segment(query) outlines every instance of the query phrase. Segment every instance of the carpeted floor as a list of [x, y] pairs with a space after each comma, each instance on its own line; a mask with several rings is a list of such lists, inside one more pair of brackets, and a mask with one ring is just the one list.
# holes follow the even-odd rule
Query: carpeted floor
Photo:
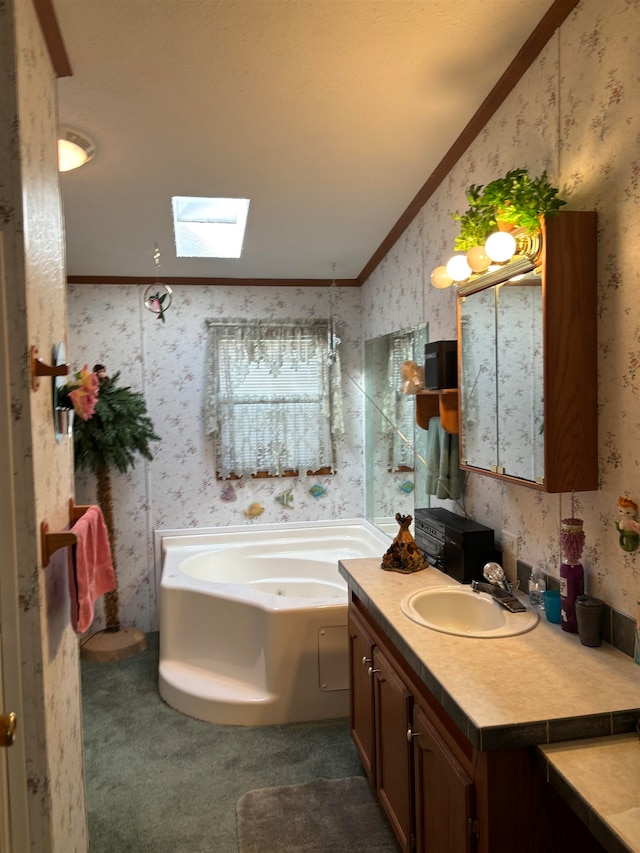
[[318, 780], [294, 786], [286, 786], [250, 791], [239, 799], [237, 810], [240, 853], [264, 853], [271, 850], [280, 853], [373, 853], [397, 853], [398, 847], [390, 827], [365, 778], [358, 776], [342, 779]]
[[319, 779], [335, 779], [362, 775], [362, 768], [349, 734], [348, 720], [249, 728], [211, 725], [180, 714], [161, 701], [157, 690], [158, 634], [149, 634], [147, 651], [129, 660], [109, 664], [82, 662], [83, 715], [87, 803], [91, 853], [237, 853], [236, 804], [242, 795], [253, 789], [302, 784]]

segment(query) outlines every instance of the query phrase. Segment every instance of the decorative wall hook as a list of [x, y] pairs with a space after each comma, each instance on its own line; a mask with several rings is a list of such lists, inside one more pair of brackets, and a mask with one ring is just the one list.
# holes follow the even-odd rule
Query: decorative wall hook
[[37, 346], [32, 345], [29, 352], [30, 364], [30, 373], [32, 390], [37, 391], [40, 386], [40, 381], [39, 377], [55, 377], [68, 375], [70, 367], [66, 364], [56, 365], [49, 365], [42, 361], [38, 356], [39, 351]]

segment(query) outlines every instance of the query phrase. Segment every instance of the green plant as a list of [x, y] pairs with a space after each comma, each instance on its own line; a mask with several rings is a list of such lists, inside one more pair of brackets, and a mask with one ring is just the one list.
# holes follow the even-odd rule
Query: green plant
[[[94, 370], [100, 380], [100, 391], [93, 416], [87, 420], [76, 419], [74, 425], [74, 463], [77, 470], [89, 470], [95, 474], [97, 483], [97, 501], [103, 513], [108, 532], [113, 565], [116, 571], [115, 534], [110, 470], [114, 468], [123, 473], [135, 465], [137, 453], [149, 460], [153, 458], [149, 442], [160, 440], [147, 413], [146, 405], [142, 394], [117, 384], [120, 373], [115, 373], [112, 378], [105, 376], [102, 365], [95, 365]], [[113, 632], [120, 630], [118, 593], [117, 589], [105, 595], [106, 630]]]
[[471, 185], [466, 194], [469, 207], [463, 215], [457, 212], [452, 214], [453, 219], [460, 222], [460, 232], [455, 242], [455, 250], [465, 251], [475, 246], [483, 244], [490, 233], [497, 229], [499, 221], [508, 223], [515, 228], [524, 228], [534, 233], [539, 227], [539, 221], [541, 214], [547, 217], [555, 215], [566, 202], [558, 197], [558, 190], [549, 183], [546, 170], [537, 178], [531, 178], [526, 169], [519, 168], [510, 171], [503, 177], [490, 182], [484, 188], [480, 185]]
[[469, 206], [463, 215], [456, 211], [451, 215], [454, 220], [460, 222], [460, 231], [455, 241], [454, 247], [456, 251], [467, 251], [475, 246], [483, 245], [489, 235], [497, 229], [497, 224], [493, 210], [484, 204], [481, 185], [471, 185], [466, 192], [466, 198]]

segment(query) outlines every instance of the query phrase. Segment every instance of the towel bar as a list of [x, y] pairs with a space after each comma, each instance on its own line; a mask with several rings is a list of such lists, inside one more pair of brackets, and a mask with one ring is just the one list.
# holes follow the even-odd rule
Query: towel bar
[[69, 369], [68, 364], [56, 365], [49, 365], [42, 361], [38, 356], [38, 348], [35, 346], [30, 346], [30, 364], [31, 384], [32, 390], [37, 391], [40, 386], [40, 379], [37, 377], [46, 376], [55, 377], [68, 375]]
[[[53, 553], [61, 548], [76, 544], [77, 539], [75, 534], [71, 530], [55, 532], [49, 532], [49, 523], [45, 520], [40, 524], [41, 536], [42, 564], [44, 568], [49, 564]], [[69, 512], [70, 524], [73, 525], [88, 509], [90, 505], [76, 505], [73, 499], [69, 499]]]

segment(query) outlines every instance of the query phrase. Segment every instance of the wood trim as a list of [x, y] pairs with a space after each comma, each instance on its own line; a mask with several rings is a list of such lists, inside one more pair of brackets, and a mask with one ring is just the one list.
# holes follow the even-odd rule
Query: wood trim
[[423, 186], [414, 198], [358, 276], [358, 281], [362, 285], [417, 215], [422, 208], [506, 99], [558, 28], [578, 4], [579, 0], [555, 0], [501, 77]]
[[[363, 285], [384, 257], [404, 232], [518, 83], [556, 31], [561, 26], [581, 0], [555, 0], [471, 119], [356, 278], [336, 280], [338, 287], [358, 287]], [[193, 286], [256, 286], [327, 287], [332, 283], [332, 279], [258, 279], [165, 277], [97, 276], [75, 276], [67, 276], [67, 284], [109, 284], [113, 285], [150, 284], [157, 282]], [[52, 0], [34, 0], [57, 77], [71, 76], [72, 72], [52, 5]]]
[[57, 77], [67, 77], [73, 74], [53, 5], [52, 0], [33, 0], [36, 11], [54, 70]]
[[[250, 286], [313, 287], [328, 287], [332, 285], [334, 279], [259, 279], [184, 277], [174, 276], [152, 277], [121, 276], [71, 275], [67, 277], [67, 284], [82, 285], [142, 285], [146, 286], [156, 283], [168, 284], [172, 286]], [[358, 279], [335, 279], [335, 285], [341, 288], [361, 286]]]

